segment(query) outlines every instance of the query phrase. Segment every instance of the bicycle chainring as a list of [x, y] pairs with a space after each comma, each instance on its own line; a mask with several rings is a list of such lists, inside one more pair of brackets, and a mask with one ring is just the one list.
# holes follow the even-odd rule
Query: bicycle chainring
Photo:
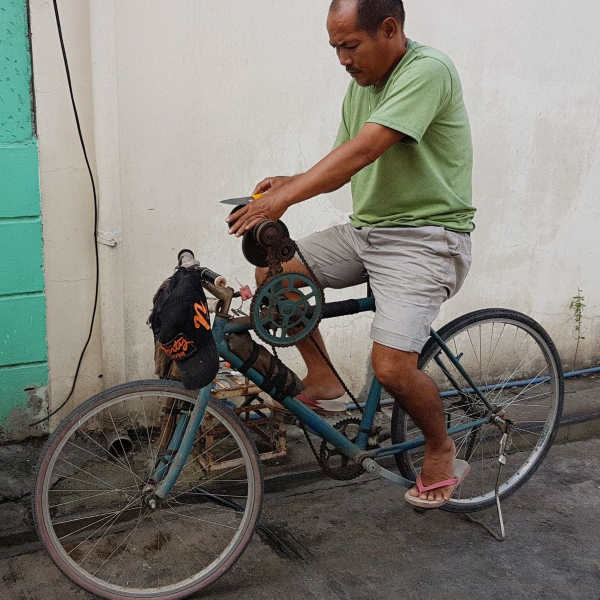
[[[321, 443], [319, 455], [319, 463], [324, 473], [333, 479], [341, 481], [348, 481], [359, 477], [364, 471], [361, 465], [355, 463], [325, 440]], [[353, 443], [357, 442], [361, 426], [361, 420], [358, 418], [349, 418], [337, 422], [333, 427]], [[377, 447], [377, 443], [371, 443], [375, 440], [370, 436], [368, 449], [373, 449]]]
[[313, 330], [317, 327], [321, 318], [324, 301], [324, 296], [321, 287], [311, 278], [306, 275], [298, 273], [280, 273], [269, 278], [257, 289], [251, 303], [250, 314], [254, 329], [259, 338], [271, 346], [284, 347], [294, 345], [308, 337]]

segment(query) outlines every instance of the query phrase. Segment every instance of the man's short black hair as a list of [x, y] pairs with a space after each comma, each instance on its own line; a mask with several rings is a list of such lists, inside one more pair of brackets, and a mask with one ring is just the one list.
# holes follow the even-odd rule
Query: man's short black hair
[[[405, 18], [405, 12], [403, 0], [356, 0], [357, 4], [358, 24], [361, 29], [373, 34], [377, 31], [384, 20], [389, 17], [394, 17], [404, 28]], [[331, 4], [330, 10], [336, 10], [343, 0], [333, 0]]]

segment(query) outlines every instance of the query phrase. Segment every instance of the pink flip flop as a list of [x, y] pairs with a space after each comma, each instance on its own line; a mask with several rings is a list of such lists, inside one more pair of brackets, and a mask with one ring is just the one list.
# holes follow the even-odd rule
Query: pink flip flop
[[[463, 480], [467, 477], [470, 471], [470, 466], [466, 461], [455, 459], [454, 466], [454, 478], [439, 482], [428, 486], [424, 486], [420, 474], [417, 478], [416, 485], [419, 495], [434, 490], [449, 486], [454, 486], [453, 492], [456, 487], [461, 484]], [[405, 493], [405, 501], [414, 506], [425, 509], [435, 509], [440, 507], [445, 504], [448, 500], [431, 500], [421, 499], [419, 496], [415, 497], [410, 494], [410, 489]]]

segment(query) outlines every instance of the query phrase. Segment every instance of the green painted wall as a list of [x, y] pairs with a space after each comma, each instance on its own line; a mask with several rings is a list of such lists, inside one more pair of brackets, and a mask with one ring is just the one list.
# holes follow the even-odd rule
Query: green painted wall
[[[2, 143], [3, 132], [0, 126], [0, 170], [2, 185], [0, 189], [0, 218], [6, 218], [24, 216], [40, 216], [40, 202], [38, 176], [38, 152], [35, 138], [30, 138], [24, 142], [14, 143]], [[0, 67], [0, 97], [2, 97], [2, 91], [1, 74], [2, 70]], [[2, 44], [0, 40], [0, 61]]]
[[[48, 375], [46, 340], [46, 306], [44, 290], [42, 234], [38, 169], [38, 153], [32, 113], [32, 73], [26, 0], [0, 0], [0, 430], [10, 437], [10, 427], [25, 427], [27, 419], [22, 416], [40, 410], [41, 406], [31, 406], [32, 392], [47, 385]], [[14, 431], [17, 435], [25, 432]]]

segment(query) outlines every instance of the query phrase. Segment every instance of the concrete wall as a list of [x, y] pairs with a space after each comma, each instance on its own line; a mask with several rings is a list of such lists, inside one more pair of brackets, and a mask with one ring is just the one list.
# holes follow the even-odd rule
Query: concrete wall
[[[46, 0], [30, 0], [30, 9], [37, 124], [40, 160], [40, 181], [44, 237], [44, 259], [47, 307], [47, 329], [51, 409], [64, 401], [71, 388], [79, 356], [88, 334], [94, 290], [93, 216], [90, 184], [77, 135], [51, 2]], [[89, 40], [89, 14], [87, 2], [59, 2], [77, 101], [87, 145], [93, 162], [95, 158]], [[73, 407], [90, 395], [102, 389], [103, 383], [99, 377], [102, 373], [99, 321], [80, 373], [76, 392], [68, 407]]]
[[[102, 246], [102, 319], [86, 365], [77, 400], [98, 387], [99, 373], [108, 384], [152, 375], [152, 339], [145, 323], [154, 290], [172, 268], [179, 248], [194, 247], [204, 263], [244, 283], [252, 280], [252, 269], [243, 261], [239, 242], [227, 236], [219, 199], [248, 193], [258, 180], [268, 175], [294, 173], [309, 167], [330, 149], [337, 127], [340, 105], [348, 80], [328, 44], [325, 22], [328, 3], [324, 0], [258, 0], [249, 4], [233, 0], [178, 0], [167, 3], [156, 0], [60, 0], [65, 33], [84, 124], [100, 183], [101, 228], [104, 239], [116, 239], [117, 247]], [[581, 286], [585, 297], [584, 340], [578, 354], [580, 365], [600, 362], [600, 282], [595, 272], [600, 252], [595, 242], [600, 182], [600, 65], [595, 28], [600, 12], [597, 2], [583, 0], [565, 14], [562, 2], [512, 1], [406, 0], [408, 36], [443, 49], [454, 58], [461, 73], [472, 121], [476, 154], [474, 198], [479, 211], [474, 241], [474, 267], [463, 292], [444, 307], [439, 322], [482, 306], [509, 306], [531, 314], [548, 328], [570, 368], [575, 348], [574, 320], [568, 304]], [[46, 243], [50, 368], [53, 403], [61, 401], [87, 329], [93, 282], [90, 193], [76, 141], [49, 1], [31, 0]], [[369, 315], [324, 324], [323, 330], [336, 362], [345, 365], [343, 373], [356, 388], [367, 360]], [[295, 237], [345, 220], [350, 208], [350, 192], [346, 189], [290, 209], [285, 219]], [[349, 297], [359, 292], [350, 289], [327, 298]]]

